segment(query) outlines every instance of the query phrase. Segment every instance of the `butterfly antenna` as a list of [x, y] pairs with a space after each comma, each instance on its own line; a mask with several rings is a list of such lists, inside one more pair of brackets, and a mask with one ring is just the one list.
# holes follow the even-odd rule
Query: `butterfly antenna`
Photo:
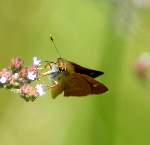
[[50, 35], [50, 39], [52, 42], [60, 58], [61, 58], [60, 52], [56, 46], [53, 38], [51, 34]]

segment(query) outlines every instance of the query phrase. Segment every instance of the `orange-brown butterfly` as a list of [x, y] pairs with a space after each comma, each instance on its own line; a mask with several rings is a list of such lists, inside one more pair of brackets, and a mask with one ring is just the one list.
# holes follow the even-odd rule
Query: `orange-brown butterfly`
[[[95, 95], [101, 94], [107, 91], [108, 89], [105, 85], [94, 79], [95, 78], [103, 74], [103, 72], [86, 68], [79, 65], [75, 63], [62, 58], [58, 58], [56, 62], [53, 62], [49, 63], [49, 71], [45, 73], [45, 75], [49, 74], [52, 82], [51, 83], [51, 90], [52, 96], [53, 98], [57, 97], [60, 93], [64, 92], [64, 96], [79, 96], [77, 97], [91, 95], [97, 94]], [[55, 47], [56, 47], [54, 43], [52, 36], [51, 39]]]

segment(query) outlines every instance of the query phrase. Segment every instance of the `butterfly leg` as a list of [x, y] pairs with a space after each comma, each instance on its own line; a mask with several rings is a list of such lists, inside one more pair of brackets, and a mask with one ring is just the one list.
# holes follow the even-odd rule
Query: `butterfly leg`
[[53, 80], [53, 82], [50, 86], [50, 88], [56, 87], [55, 86], [59, 83], [55, 80]]
[[41, 77], [43, 77], [49, 75], [50, 75], [50, 71], [48, 71], [43, 73], [42, 73]]

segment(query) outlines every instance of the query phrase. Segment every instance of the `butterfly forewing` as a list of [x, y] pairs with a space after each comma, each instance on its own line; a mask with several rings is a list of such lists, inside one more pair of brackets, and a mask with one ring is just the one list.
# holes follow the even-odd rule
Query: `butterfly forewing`
[[91, 69], [84, 67], [81, 66], [73, 62], [70, 62], [74, 67], [75, 72], [78, 73], [87, 75], [93, 78], [95, 78], [103, 74], [105, 74], [101, 71], [99, 71]]

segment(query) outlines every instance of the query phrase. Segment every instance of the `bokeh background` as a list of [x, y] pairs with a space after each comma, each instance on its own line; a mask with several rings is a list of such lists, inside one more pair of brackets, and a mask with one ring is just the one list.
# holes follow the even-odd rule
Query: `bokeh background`
[[21, 56], [25, 61], [27, 65], [31, 64], [33, 56], [37, 56], [44, 60], [54, 61], [59, 56], [51, 43], [49, 39], [49, 33], [53, 34], [57, 46], [63, 57], [87, 67], [102, 70], [106, 73], [97, 79], [105, 83], [109, 88], [110, 91], [100, 96], [92, 96], [80, 98], [66, 98], [61, 95], [53, 101], [49, 92], [44, 96], [31, 103], [27, 103], [17, 95], [3, 89], [0, 90], [0, 145], [150, 145], [150, 90], [146, 89], [135, 76], [134, 68], [134, 64], [138, 56], [145, 51], [150, 51], [150, 0], [69, 0], [0, 0], [0, 68], [8, 66], [10, 59], [14, 56]]

